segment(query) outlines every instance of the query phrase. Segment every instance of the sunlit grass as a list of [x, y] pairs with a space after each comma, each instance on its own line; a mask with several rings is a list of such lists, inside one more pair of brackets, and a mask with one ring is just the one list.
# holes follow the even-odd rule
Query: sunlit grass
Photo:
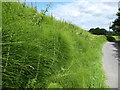
[[42, 23], [38, 24], [38, 21], [41, 16], [37, 11], [32, 8], [26, 7], [25, 6], [20, 4], [21, 3], [16, 3], [4, 2], [2, 8], [2, 25], [3, 23], [2, 30], [3, 35], [2, 39], [3, 41], [2, 46], [3, 50], [2, 53], [3, 75], [3, 87], [16, 88], [22, 88], [20, 87], [29, 88], [104, 88], [106, 87], [105, 82], [105, 77], [102, 66], [102, 47], [105, 42], [106, 42], [106, 38], [105, 36], [101, 36], [93, 35], [86, 31], [74, 25], [62, 21], [58, 21], [56, 20], [52, 17], [48, 16], [44, 16]]
[[120, 36], [113, 36], [116, 40], [120, 40]]

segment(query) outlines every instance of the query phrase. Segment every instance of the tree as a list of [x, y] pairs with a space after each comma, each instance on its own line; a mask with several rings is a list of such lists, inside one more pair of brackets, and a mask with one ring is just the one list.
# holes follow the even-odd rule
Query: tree
[[111, 29], [115, 32], [120, 35], [120, 9], [119, 7], [117, 14], [116, 15], [118, 16], [117, 19], [115, 19], [111, 27], [109, 28]]
[[89, 31], [90, 33], [98, 35], [106, 35], [107, 33], [107, 31], [103, 28], [100, 29], [99, 27], [95, 28], [91, 28]]

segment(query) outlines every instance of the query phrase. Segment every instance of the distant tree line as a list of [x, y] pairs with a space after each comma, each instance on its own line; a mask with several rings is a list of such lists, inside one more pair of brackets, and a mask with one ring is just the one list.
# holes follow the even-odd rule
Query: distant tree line
[[98, 28], [100, 27], [95, 28], [91, 28], [89, 31], [90, 33], [98, 35], [109, 35], [114, 36], [112, 35], [116, 36], [120, 36], [120, 9], [119, 7], [117, 14], [116, 13], [117, 17], [114, 21], [113, 21], [111, 26], [108, 28], [114, 30], [112, 31], [108, 31], [103, 28]]
[[89, 31], [90, 33], [98, 35], [106, 35], [107, 34], [107, 30], [106, 30], [103, 28], [100, 29], [99, 27], [95, 28], [91, 28]]
[[107, 35], [118, 36], [118, 33], [114, 31], [107, 31], [106, 29], [97, 27], [98, 28], [92, 28], [88, 31], [91, 33], [97, 35]]

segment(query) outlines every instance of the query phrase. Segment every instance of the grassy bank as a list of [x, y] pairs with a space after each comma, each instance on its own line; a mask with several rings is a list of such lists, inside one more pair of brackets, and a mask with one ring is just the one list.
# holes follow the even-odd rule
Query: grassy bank
[[120, 40], [120, 36], [112, 36], [116, 39], [114, 40]]
[[[102, 66], [102, 47], [105, 42], [106, 42], [106, 38], [105, 36], [101, 36], [93, 35], [86, 31], [76, 26], [66, 22], [56, 20], [51, 16], [44, 16], [44, 17], [34, 9], [32, 7], [28, 7], [19, 3], [11, 3], [6, 2], [2, 3], [2, 35], [3, 33], [2, 40], [2, 50], [3, 80], [3, 87], [16, 88], [22, 88], [20, 87], [29, 88], [102, 88], [106, 87], [104, 82], [105, 78]], [[43, 19], [40, 18], [43, 17]]]

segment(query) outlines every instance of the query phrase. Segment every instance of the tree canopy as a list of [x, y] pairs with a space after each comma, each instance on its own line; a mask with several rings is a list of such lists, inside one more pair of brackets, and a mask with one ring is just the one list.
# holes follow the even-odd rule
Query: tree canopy
[[99, 27], [95, 28], [92, 28], [88, 31], [91, 32], [92, 34], [101, 35], [106, 35], [107, 33], [107, 31], [103, 28], [100, 29]]
[[119, 34], [120, 36], [120, 9], [119, 7], [117, 14], [116, 13], [117, 17], [114, 21], [111, 27], [109, 28], [111, 29], [115, 32]]

